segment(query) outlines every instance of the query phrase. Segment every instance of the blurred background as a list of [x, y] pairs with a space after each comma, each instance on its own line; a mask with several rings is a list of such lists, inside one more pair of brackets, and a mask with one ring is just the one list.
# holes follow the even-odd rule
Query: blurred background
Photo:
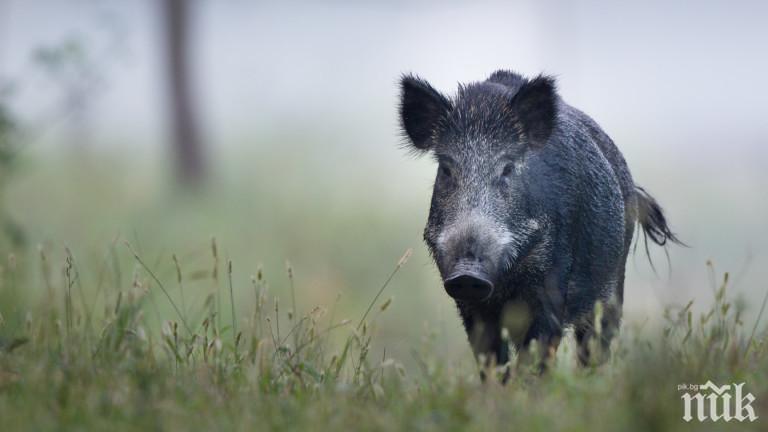
[[[356, 1], [311, 2], [51, 0], [0, 0], [0, 245], [9, 257], [3, 271], [28, 273], [31, 283], [17, 289], [14, 298], [33, 298], [44, 293], [39, 267], [41, 250], [58, 267], [67, 246], [78, 259], [86, 297], [102, 303], [129, 285], [137, 269], [122, 241], [127, 239], [164, 280], [174, 281], [172, 254], [177, 254], [189, 280], [189, 308], [200, 308], [211, 282], [194, 276], [212, 268], [211, 238], [216, 238], [221, 262], [232, 259], [238, 308], [246, 316], [253, 299], [249, 278], [263, 267], [271, 292], [288, 299], [287, 260], [294, 269], [298, 312], [338, 301], [337, 317], [357, 320], [406, 249], [414, 248], [414, 255], [382, 295], [394, 302], [378, 320], [381, 348], [404, 358], [422, 335], [439, 334], [436, 350], [472, 360], [457, 316], [421, 241], [436, 166], [429, 158], [414, 159], [402, 149], [396, 114], [399, 75], [417, 73], [448, 94], [455, 92], [458, 82], [481, 80], [498, 68], [556, 75], [564, 99], [592, 116], [621, 148], [636, 180], [662, 202], [674, 230], [691, 248], [671, 247], [668, 263], [662, 249], [652, 248], [656, 272], [640, 251], [628, 261], [625, 308], [627, 320], [656, 323], [666, 304], [709, 305], [715, 279], [730, 270], [732, 287], [748, 304], [747, 321], [753, 320], [768, 286], [768, 196], [767, 149], [768, 3], [755, 1], [733, 2], [603, 2], [523, 1], [492, 3], [442, 1], [388, 2]], [[23, 309], [6, 298], [0, 308], [7, 321], [24, 319]], [[116, 281], [101, 294], [89, 292], [106, 267]], [[705, 265], [711, 259], [716, 276]]]

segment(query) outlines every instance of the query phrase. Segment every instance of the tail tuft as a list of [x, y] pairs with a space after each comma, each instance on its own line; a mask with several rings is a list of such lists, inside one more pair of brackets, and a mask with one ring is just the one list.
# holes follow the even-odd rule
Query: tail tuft
[[685, 245], [671, 230], [668, 224], [662, 208], [655, 199], [642, 188], [636, 185], [635, 191], [638, 202], [638, 221], [643, 231], [644, 235], [658, 245], [664, 246], [669, 242], [685, 246]]

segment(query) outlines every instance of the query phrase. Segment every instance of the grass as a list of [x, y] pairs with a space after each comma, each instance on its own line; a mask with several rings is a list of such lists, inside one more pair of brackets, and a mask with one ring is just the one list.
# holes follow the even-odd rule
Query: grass
[[[438, 354], [436, 333], [429, 331], [420, 339], [411, 341], [410, 362], [372, 349], [378, 336], [377, 323], [385, 313], [398, 314], [390, 300], [380, 297], [411, 255], [409, 250], [395, 265], [368, 306], [355, 317], [339, 318], [335, 301], [328, 305], [297, 304], [297, 298], [303, 299], [301, 286], [294, 287], [294, 267], [286, 265], [291, 302], [288, 310], [274, 295], [262, 270], [255, 269], [248, 287], [239, 286], [237, 261], [226, 260], [224, 283], [216, 240], [211, 243], [211, 264], [205, 272], [187, 271], [175, 254], [173, 260], [150, 262], [131, 244], [115, 240], [103, 258], [85, 265], [67, 248], [60, 263], [61, 277], [55, 277], [53, 261], [43, 249], [35, 263], [27, 261], [24, 269], [12, 254], [2, 271], [0, 294], [0, 430], [445, 430], [625, 430], [714, 429], [725, 424], [683, 422], [680, 383], [743, 383], [756, 398], [757, 423], [727, 424], [731, 428], [756, 429], [768, 419], [768, 335], [765, 324], [745, 325], [742, 321], [745, 303], [729, 298], [727, 273], [712, 288], [715, 302], [710, 310], [694, 313], [693, 303], [666, 309], [663, 326], [625, 322], [620, 339], [614, 341], [607, 364], [577, 368], [572, 338], [566, 338], [543, 377], [521, 367], [506, 386], [493, 377], [483, 384], [475, 367], [458, 365]], [[203, 302], [190, 302], [187, 278], [208, 281]], [[133, 261], [131, 285], [123, 286], [118, 275]], [[247, 300], [235, 293], [250, 293]]]
[[[605, 365], [577, 369], [572, 338], [566, 338], [546, 376], [517, 369], [506, 387], [493, 380], [482, 384], [454, 308], [442, 290], [425, 248], [416, 246], [408, 263], [397, 260], [405, 248], [417, 245], [426, 215], [431, 175], [407, 171], [401, 161], [363, 166], [326, 161], [303, 147], [282, 146], [283, 154], [271, 147], [252, 157], [238, 157], [247, 169], [233, 167], [205, 197], [186, 197], [163, 185], [161, 170], [96, 158], [90, 163], [31, 158], [7, 186], [7, 210], [28, 235], [25, 251], [0, 244], [0, 431], [31, 430], [476, 430], [610, 430], [723, 429], [723, 423], [684, 423], [679, 383], [742, 383], [756, 398], [757, 423], [729, 423], [727, 428], [752, 430], [764, 426], [768, 408], [768, 349], [761, 269], [727, 280], [710, 265], [711, 288], [706, 273], [683, 262], [703, 260], [694, 248], [681, 257], [672, 250], [675, 273], [685, 284], [668, 283], [669, 300], [695, 293], [697, 302], [667, 309], [667, 313], [638, 313], [636, 300], [666, 289], [662, 279], [645, 278], [630, 262], [626, 321]], [[705, 247], [719, 252], [718, 261], [739, 269], [726, 244]], [[676, 225], [690, 229], [690, 221], [676, 220]], [[405, 178], [391, 181], [392, 171]]]

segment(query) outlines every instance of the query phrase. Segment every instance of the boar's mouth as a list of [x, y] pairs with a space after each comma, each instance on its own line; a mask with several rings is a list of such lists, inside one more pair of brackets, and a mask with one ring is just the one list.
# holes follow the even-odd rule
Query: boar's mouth
[[455, 273], [445, 279], [444, 284], [445, 289], [449, 296], [457, 300], [477, 302], [487, 300], [492, 295], [494, 288], [493, 283], [486, 277], [476, 272], [466, 271]]

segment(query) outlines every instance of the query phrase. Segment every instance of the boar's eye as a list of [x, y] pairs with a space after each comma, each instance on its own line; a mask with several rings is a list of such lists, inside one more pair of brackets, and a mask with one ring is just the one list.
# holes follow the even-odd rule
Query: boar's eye
[[514, 165], [513, 163], [509, 163], [505, 165], [501, 174], [502, 177], [505, 178], [510, 177], [514, 170]]

